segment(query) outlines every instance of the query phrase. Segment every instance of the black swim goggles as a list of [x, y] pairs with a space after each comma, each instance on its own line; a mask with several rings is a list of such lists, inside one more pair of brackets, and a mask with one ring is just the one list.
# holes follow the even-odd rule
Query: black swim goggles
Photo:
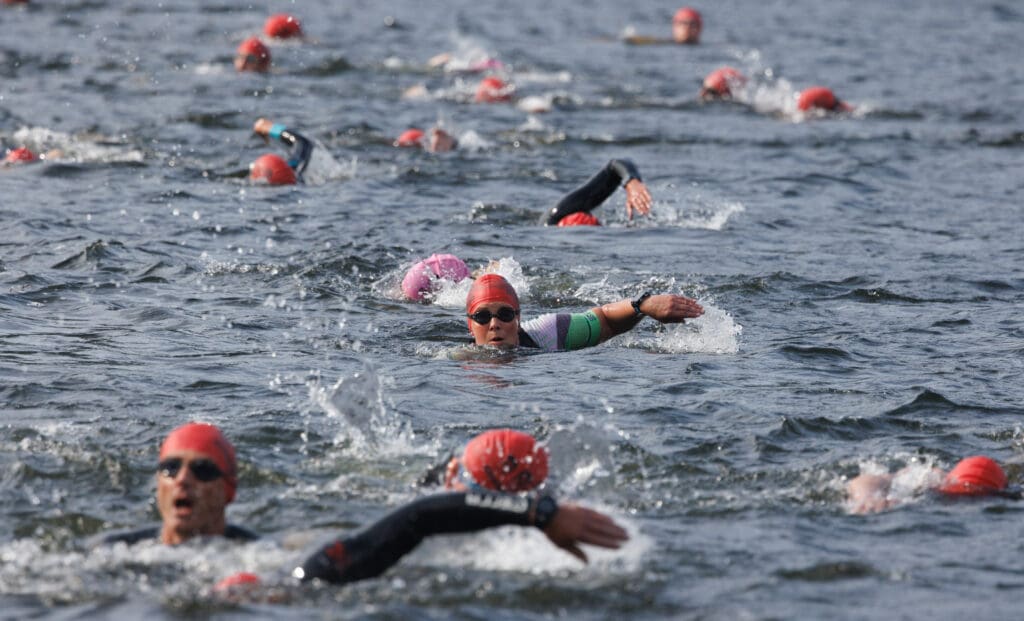
[[512, 321], [519, 315], [519, 311], [509, 307], [502, 307], [495, 314], [485, 308], [478, 311], [467, 316], [475, 322], [481, 325], [488, 325], [495, 316], [499, 321], [507, 323]]
[[[188, 467], [194, 477], [199, 481], [204, 482], [208, 482], [216, 480], [222, 477], [223, 473], [219, 467], [212, 461], [208, 459], [197, 459], [189, 462]], [[170, 478], [176, 478], [182, 467], [183, 463], [183, 459], [179, 457], [175, 457], [162, 460], [158, 463], [158, 473], [163, 476]]]

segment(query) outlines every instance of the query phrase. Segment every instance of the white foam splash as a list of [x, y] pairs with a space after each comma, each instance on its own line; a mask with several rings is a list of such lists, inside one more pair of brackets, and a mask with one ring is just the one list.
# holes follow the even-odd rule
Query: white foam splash
[[[668, 224], [690, 229], [722, 231], [733, 216], [740, 214], [746, 210], [742, 203], [717, 199], [707, 199], [699, 194], [673, 199], [685, 202], [688, 206], [682, 207], [669, 203], [657, 202], [651, 209], [651, 219], [659, 225]], [[641, 225], [645, 220], [641, 218], [635, 221]]]
[[589, 559], [589, 564], [584, 565], [576, 558], [554, 546], [541, 531], [533, 528], [503, 527], [472, 535], [435, 538], [424, 543], [406, 562], [433, 567], [459, 567], [495, 571], [511, 571], [544, 575], [570, 571], [594, 575], [629, 573], [642, 569], [644, 558], [653, 547], [653, 540], [639, 531], [638, 525], [608, 510], [585, 502], [586, 506], [610, 514], [629, 534], [630, 540], [619, 550], [609, 550], [586, 545], [582, 546]]
[[114, 162], [142, 162], [145, 158], [143, 152], [128, 145], [118, 144], [101, 144], [105, 142], [116, 142], [112, 139], [104, 136], [94, 135], [79, 137], [43, 127], [21, 127], [10, 136], [17, 144], [26, 146], [40, 154], [41, 159], [52, 161], [109, 163]]
[[384, 387], [381, 378], [369, 364], [365, 364], [363, 370], [342, 378], [331, 386], [324, 386], [318, 377], [307, 382], [311, 403], [322, 410], [327, 416], [343, 424], [335, 441], [336, 446], [350, 441], [357, 456], [370, 457], [403, 455], [419, 450], [413, 443], [415, 435], [408, 423], [387, 409], [384, 398]]

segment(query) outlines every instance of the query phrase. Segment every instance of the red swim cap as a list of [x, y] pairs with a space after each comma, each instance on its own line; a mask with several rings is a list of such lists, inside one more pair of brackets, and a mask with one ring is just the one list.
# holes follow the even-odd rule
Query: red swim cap
[[277, 155], [273, 154], [265, 154], [257, 159], [250, 167], [250, 179], [257, 180], [264, 180], [271, 185], [286, 185], [295, 184], [297, 180], [294, 170], [290, 167], [284, 159]]
[[32, 162], [38, 159], [36, 155], [31, 150], [26, 147], [21, 147], [8, 151], [4, 159], [4, 162], [9, 163]]
[[251, 37], [240, 44], [236, 51], [236, 60], [235, 65], [237, 70], [244, 71], [265, 72], [269, 70], [271, 63], [271, 57], [269, 49], [256, 37]]
[[962, 460], [948, 473], [939, 489], [943, 494], [962, 495], [984, 495], [1004, 490], [1007, 486], [1008, 482], [1005, 472], [994, 460], [984, 456], [972, 456]]
[[516, 310], [521, 309], [517, 294], [511, 284], [502, 276], [492, 273], [488, 273], [478, 278], [473, 284], [467, 296], [466, 306], [468, 314], [473, 314], [479, 306], [494, 302], [504, 302]]
[[834, 94], [831, 90], [825, 87], [816, 86], [808, 88], [800, 94], [797, 105], [799, 110], [806, 111], [812, 108], [822, 109], [831, 111], [840, 110], [850, 110], [849, 106], [841, 102]]
[[251, 589], [260, 584], [260, 579], [256, 574], [245, 572], [239, 572], [223, 579], [214, 586], [214, 591], [219, 592]]
[[228, 504], [234, 499], [237, 482], [237, 466], [234, 447], [216, 426], [206, 423], [188, 423], [172, 431], [166, 438], [161, 447], [159, 456], [161, 460], [170, 454], [181, 451], [193, 451], [203, 454], [216, 464], [224, 474], [223, 478]]
[[731, 85], [743, 85], [748, 79], [735, 68], [727, 66], [719, 68], [708, 74], [704, 80], [702, 94], [707, 93], [712, 93], [719, 96], [727, 96], [731, 95]]
[[398, 136], [393, 145], [397, 147], [418, 147], [422, 146], [422, 141], [424, 134], [422, 130], [415, 128], [410, 128]]
[[474, 102], [487, 103], [508, 102], [511, 98], [511, 87], [497, 77], [492, 76], [483, 79], [480, 83], [476, 92]]
[[548, 454], [546, 448], [537, 445], [536, 440], [528, 434], [509, 429], [498, 429], [479, 434], [466, 445], [462, 462], [465, 469], [478, 485], [495, 491], [508, 492], [519, 492], [531, 490], [544, 482], [548, 473]]
[[702, 25], [702, 21], [700, 13], [695, 9], [688, 7], [684, 7], [677, 11], [673, 18], [673, 23], [688, 21], [693, 22], [700, 26]]
[[559, 220], [557, 226], [561, 227], [572, 226], [600, 226], [599, 220], [594, 216], [588, 212], [576, 212], [566, 216]]
[[269, 17], [266, 21], [264, 27], [264, 33], [270, 37], [284, 39], [296, 37], [301, 37], [303, 34], [300, 23], [294, 16], [286, 14], [276, 14]]

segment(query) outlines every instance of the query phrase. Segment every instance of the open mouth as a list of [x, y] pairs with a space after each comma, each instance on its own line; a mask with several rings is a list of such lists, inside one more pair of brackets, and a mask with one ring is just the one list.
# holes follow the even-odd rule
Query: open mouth
[[174, 504], [174, 508], [177, 510], [185, 510], [190, 511], [193, 505], [192, 501], [186, 497], [175, 499]]

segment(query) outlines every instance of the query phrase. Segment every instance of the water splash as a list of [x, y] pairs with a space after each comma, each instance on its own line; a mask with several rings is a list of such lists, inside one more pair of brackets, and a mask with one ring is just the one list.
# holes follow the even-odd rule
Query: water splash
[[413, 443], [415, 435], [409, 425], [386, 407], [384, 396], [384, 382], [369, 363], [364, 363], [364, 368], [328, 387], [323, 385], [319, 376], [307, 382], [310, 402], [342, 426], [334, 440], [336, 445], [350, 443], [356, 456], [365, 458], [404, 454], [418, 449]]

